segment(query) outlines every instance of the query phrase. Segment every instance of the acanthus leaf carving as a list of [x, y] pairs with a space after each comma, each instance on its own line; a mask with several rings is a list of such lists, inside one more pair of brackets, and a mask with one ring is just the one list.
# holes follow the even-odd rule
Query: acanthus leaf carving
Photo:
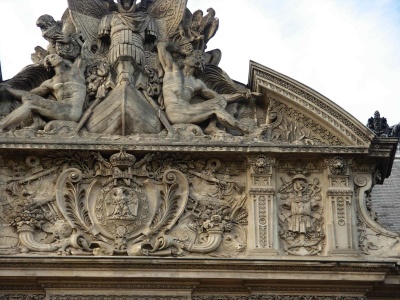
[[[11, 227], [2, 227], [1, 232], [8, 235], [7, 242], [8, 248], [1, 251], [5, 254], [14, 254], [20, 252], [44, 252], [62, 255], [121, 255], [178, 256], [204, 253], [210, 255], [229, 257], [240, 254], [246, 248], [247, 232], [247, 196], [243, 187], [235, 179], [244, 168], [233, 162], [222, 162], [218, 159], [194, 160], [189, 156], [153, 154], [147, 154], [137, 162], [135, 156], [123, 150], [105, 159], [100, 153], [93, 153], [88, 156], [86, 152], [80, 154], [65, 152], [47, 156], [40, 160], [34, 157], [27, 157], [26, 167], [10, 172], [11, 163], [3, 168], [2, 174], [8, 174], [1, 186], [2, 190], [6, 192], [2, 201], [3, 209], [1, 213], [8, 211]], [[34, 192], [44, 181], [46, 189]], [[155, 157], [163, 157], [163, 160], [154, 160]]]

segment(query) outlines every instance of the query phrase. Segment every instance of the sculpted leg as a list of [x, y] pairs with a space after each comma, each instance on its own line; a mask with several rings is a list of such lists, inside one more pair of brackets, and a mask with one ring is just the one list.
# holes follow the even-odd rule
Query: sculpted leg
[[21, 100], [23, 96], [24, 96], [29, 93], [29, 92], [21, 90], [19, 90], [12, 88], [8, 88], [6, 89], [12, 96], [16, 97], [16, 98]]
[[18, 108], [5, 117], [0, 121], [0, 132], [2, 132], [7, 128], [13, 125], [16, 125], [20, 123], [30, 116], [32, 112], [31, 110], [31, 106], [28, 104], [24, 104]]
[[197, 124], [202, 122], [210, 118], [214, 115], [216, 110], [222, 110], [226, 107], [227, 103], [225, 99], [221, 96], [201, 103], [196, 104], [180, 105], [166, 106], [166, 113], [169, 120], [172, 124], [188, 123]]
[[243, 133], [243, 134], [247, 134], [249, 133], [249, 129], [238, 121], [234, 117], [224, 110], [219, 110], [215, 113], [219, 122], [225, 126], [237, 129]]
[[[72, 105], [58, 102], [54, 100], [48, 100], [34, 94], [29, 93], [25, 92], [21, 97], [23, 104], [0, 121], [0, 132], [9, 127], [13, 125], [17, 125], [26, 119], [34, 113], [46, 117], [50, 119], [61, 120], [71, 120], [75, 121], [76, 118], [72, 118], [73, 109]], [[42, 121], [38, 123], [39, 120], [34, 118], [34, 122], [33, 126], [38, 125], [43, 125]]]

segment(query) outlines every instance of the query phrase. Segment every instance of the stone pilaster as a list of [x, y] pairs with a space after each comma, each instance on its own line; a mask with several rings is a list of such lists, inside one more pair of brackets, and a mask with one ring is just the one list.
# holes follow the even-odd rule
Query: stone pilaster
[[278, 251], [277, 229], [275, 191], [272, 168], [275, 161], [275, 159], [264, 155], [260, 155], [249, 158], [250, 172], [249, 192], [250, 196], [249, 210], [250, 220], [254, 220], [249, 226], [249, 233], [253, 236], [249, 240], [249, 254], [254, 256], [263, 255], [276, 255]]
[[348, 161], [341, 157], [334, 157], [334, 158], [327, 160], [329, 185], [327, 192], [328, 200], [328, 213], [327, 224], [330, 229], [328, 234], [331, 234], [329, 252], [335, 254], [353, 255], [357, 254], [356, 242], [357, 240], [355, 231], [356, 219], [353, 197], [353, 191], [350, 185], [348, 165]]

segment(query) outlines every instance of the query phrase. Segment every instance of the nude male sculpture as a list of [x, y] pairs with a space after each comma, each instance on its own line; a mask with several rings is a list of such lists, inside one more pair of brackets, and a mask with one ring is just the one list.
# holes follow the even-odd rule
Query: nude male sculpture
[[[45, 81], [38, 87], [29, 92], [18, 90], [11, 88], [5, 88], [10, 94], [22, 101], [22, 105], [0, 120], [0, 133], [6, 129], [11, 126], [17, 125], [34, 114], [36, 114], [52, 120], [58, 120], [78, 122], [81, 117], [86, 96], [86, 89], [84, 71], [86, 66], [82, 59], [78, 58], [72, 65], [56, 54], [47, 55], [44, 61], [46, 67], [54, 69], [56, 75], [50, 79]], [[52, 95], [57, 100], [47, 99], [45, 97]], [[33, 128], [43, 125], [34, 122]]]
[[[215, 117], [222, 125], [239, 130], [244, 134], [248, 134], [248, 128], [242, 124], [225, 110], [228, 103], [237, 101], [246, 97], [245, 93], [226, 94], [220, 95], [213, 90], [208, 88], [204, 82], [195, 77], [195, 71], [204, 69], [204, 60], [201, 51], [193, 51], [183, 60], [183, 69], [174, 60], [167, 48], [172, 49], [173, 45], [162, 42], [157, 43], [159, 59], [165, 72], [163, 83], [163, 93], [167, 118], [173, 124], [186, 123], [197, 124], [210, 119], [212, 120], [205, 130], [205, 134], [215, 134], [220, 131], [217, 127]], [[197, 94], [206, 100], [200, 103], [192, 104], [191, 101]]]

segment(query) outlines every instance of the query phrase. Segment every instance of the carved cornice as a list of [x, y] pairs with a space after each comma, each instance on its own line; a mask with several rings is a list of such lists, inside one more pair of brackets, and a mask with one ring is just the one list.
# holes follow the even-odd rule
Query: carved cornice
[[154, 264], [144, 259], [139, 262], [137, 258], [134, 263], [129, 261], [122, 262], [117, 259], [80, 259], [79, 263], [76, 259], [58, 258], [52, 262], [48, 262], [41, 259], [30, 259], [27, 261], [15, 260], [11, 262], [8, 256], [5, 262], [0, 257], [0, 262], [2, 269], [15, 270], [31, 270], [35, 269], [42, 270], [51, 270], [58, 269], [63, 270], [78, 269], [83, 271], [88, 269], [101, 270], [179, 270], [196, 270], [253, 271], [313, 272], [342, 272], [375, 273], [400, 274], [399, 270], [396, 269], [394, 261], [385, 263], [380, 262], [375, 264], [371, 263], [366, 265], [361, 261], [358, 263], [335, 262], [327, 261], [322, 264], [316, 263], [310, 266], [310, 262], [302, 263], [295, 261], [288, 263], [288, 260], [280, 262], [275, 260], [273, 264], [264, 263], [260, 264], [246, 262], [246, 260], [230, 260], [224, 264], [215, 259], [208, 259], [207, 264], [197, 263], [189, 259], [180, 259], [171, 264], [171, 259], [162, 260], [160, 259]]
[[255, 292], [277, 292], [304, 293], [331, 293], [364, 294], [369, 290], [365, 288], [343, 287], [307, 287], [299, 286], [295, 287], [279, 286], [247, 286], [250, 291]]
[[178, 143], [169, 142], [168, 144], [158, 143], [154, 143], [140, 144], [136, 142], [120, 143], [100, 143], [102, 142], [95, 143], [88, 141], [77, 142], [73, 140], [66, 142], [49, 142], [27, 143], [23, 141], [16, 141], [8, 142], [5, 138], [0, 143], [0, 149], [5, 149], [10, 150], [14, 149], [31, 150], [64, 150], [119, 151], [122, 146], [128, 151], [148, 151], [154, 152], [158, 151], [173, 152], [215, 152], [256, 153], [268, 151], [272, 153], [287, 152], [325, 153], [330, 154], [369, 154], [368, 148], [363, 146], [359, 147], [322, 146], [298, 145], [277, 145], [270, 143], [262, 143], [249, 141], [240, 143], [240, 147], [237, 143], [204, 142], [200, 144]]
[[50, 296], [49, 300], [77, 300], [75, 299], [84, 300], [100, 300], [98, 299], [105, 300], [186, 300], [189, 298], [186, 296], [157, 296], [135, 295], [84, 295], [75, 294], [73, 295], [54, 295]]
[[368, 148], [360, 147], [342, 147], [328, 146], [330, 147], [322, 146], [316, 146], [312, 147], [308, 146], [289, 146], [285, 147], [279, 147], [280, 152], [299, 152], [303, 153], [303, 152], [307, 153], [310, 152], [318, 153], [335, 154], [366, 154], [370, 153]]
[[330, 196], [351, 196], [353, 195], [353, 191], [349, 189], [343, 189], [333, 188], [329, 188], [327, 194]]
[[275, 188], [269, 187], [261, 188], [263, 187], [253, 187], [249, 189], [249, 193], [252, 194], [268, 194], [272, 195], [275, 194]]
[[374, 134], [370, 131], [361, 123], [330, 100], [306, 86], [290, 78], [268, 68], [254, 62], [250, 62], [250, 74], [249, 83], [252, 91], [260, 90], [263, 87], [280, 95], [296, 106], [300, 107], [309, 114], [329, 125], [332, 131], [339, 133], [342, 139], [346, 139], [348, 144], [367, 145], [372, 141]]
[[0, 294], [0, 300], [44, 300], [46, 296], [47, 295], [41, 294]]
[[116, 284], [104, 283], [100, 284], [84, 283], [59, 283], [45, 283], [41, 285], [45, 289], [84, 289], [99, 290], [103, 289], [110, 290], [166, 290], [192, 290], [197, 286], [191, 285], [187, 285], [181, 284], [183, 285], [169, 284], [120, 284], [114, 283]]
[[192, 300], [287, 300], [291, 299], [300, 300], [366, 300], [367, 298], [363, 296], [324, 296], [302, 295], [294, 295], [263, 295], [241, 296], [227, 296], [229, 295], [221, 296], [198, 296], [192, 297]]

